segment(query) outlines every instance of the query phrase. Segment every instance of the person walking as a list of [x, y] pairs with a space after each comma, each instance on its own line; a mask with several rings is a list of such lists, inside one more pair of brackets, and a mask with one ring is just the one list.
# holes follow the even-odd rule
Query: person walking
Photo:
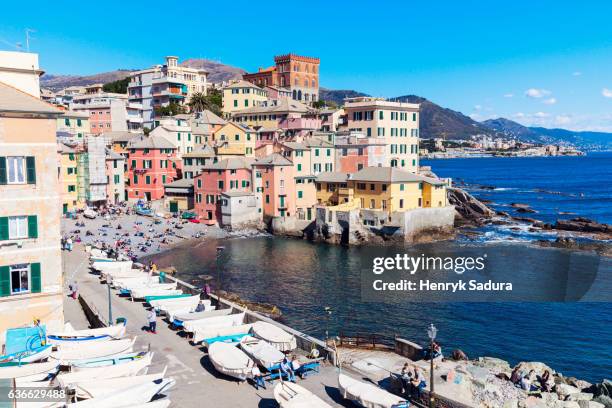
[[69, 237], [68, 238], [66, 241], [66, 249], [71, 252], [72, 251], [73, 243], [72, 239], [73, 238]]
[[71, 285], [71, 296], [75, 301], [78, 297], [78, 285], [76, 279]]
[[154, 308], [151, 308], [148, 313], [147, 318], [149, 326], [149, 330], [152, 334], [156, 334], [156, 314]]

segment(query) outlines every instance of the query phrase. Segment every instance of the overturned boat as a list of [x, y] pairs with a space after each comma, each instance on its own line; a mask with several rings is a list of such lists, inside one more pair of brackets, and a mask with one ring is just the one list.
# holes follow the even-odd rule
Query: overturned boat
[[226, 308], [228, 309], [211, 310], [199, 312], [184, 313], [180, 313], [174, 314], [171, 320], [173, 324], [177, 327], [182, 327], [185, 322], [199, 320], [211, 317], [224, 316], [230, 315], [234, 309], [230, 308]]
[[61, 373], [56, 379], [60, 386], [65, 387], [77, 382], [94, 379], [105, 379], [122, 377], [146, 374], [148, 367], [151, 364], [152, 354], [147, 352], [147, 355], [142, 358], [122, 363], [124, 364], [108, 365], [97, 367], [89, 367], [82, 370], [68, 373]]
[[203, 318], [204, 319], [192, 320], [183, 322], [183, 326], [185, 331], [194, 333], [197, 329], [206, 328], [211, 328], [226, 327], [235, 326], [243, 324], [245, 316], [244, 312], [240, 313], [222, 316], [218, 316]]
[[58, 350], [51, 353], [51, 358], [60, 361], [61, 364], [66, 365], [81, 360], [106, 357], [132, 352], [136, 336], [132, 339], [111, 340], [102, 342], [65, 342], [58, 346]]
[[249, 335], [249, 333], [252, 327], [252, 324], [243, 324], [243, 325], [224, 327], [198, 328], [193, 334], [194, 335], [192, 340], [195, 344], [202, 342], [207, 347], [216, 342], [223, 342], [237, 344], [243, 338]]
[[286, 357], [283, 353], [265, 341], [251, 336], [244, 336], [239, 343], [240, 347], [254, 362], [268, 370], [282, 361]]
[[159, 379], [147, 382], [134, 386], [130, 386], [112, 391], [104, 395], [68, 405], [68, 407], [81, 408], [104, 408], [133, 407], [136, 405], [149, 403], [156, 395], [165, 392], [175, 385], [175, 380], [169, 378], [165, 379]]
[[59, 363], [56, 361], [50, 361], [48, 362], [38, 362], [28, 363], [10, 362], [0, 363], [0, 379], [5, 379], [18, 378], [29, 381], [42, 381], [59, 370]]
[[124, 388], [133, 387], [145, 383], [165, 378], [166, 368], [164, 370], [160, 373], [117, 378], [105, 379], [96, 379], [77, 382], [71, 384], [70, 388], [74, 390], [75, 394], [78, 398], [85, 399], [95, 398], [103, 396], [111, 392]]
[[365, 408], [408, 408], [409, 405], [407, 401], [373, 384], [366, 383], [352, 378], [344, 374], [340, 373], [338, 379], [339, 391], [343, 397]]
[[274, 391], [274, 398], [281, 408], [330, 408], [332, 407], [314, 394], [306, 389], [292, 382], [282, 381], [275, 386]]
[[282, 352], [291, 351], [297, 348], [297, 341], [295, 336], [287, 332], [281, 328], [273, 324], [263, 321], [259, 321], [253, 324], [252, 331], [255, 337], [259, 338], [265, 341]]
[[243, 381], [249, 377], [254, 366], [254, 362], [242, 351], [233, 345], [221, 342], [218, 342], [211, 345], [208, 349], [208, 354], [209, 358], [216, 370], [223, 374], [237, 379]]

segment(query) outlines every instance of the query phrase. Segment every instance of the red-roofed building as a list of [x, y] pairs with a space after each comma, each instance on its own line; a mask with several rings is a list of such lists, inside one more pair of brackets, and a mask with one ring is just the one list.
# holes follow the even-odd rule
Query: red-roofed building
[[177, 148], [170, 142], [163, 137], [155, 136], [146, 137], [142, 136], [131, 140], [128, 145], [128, 180], [126, 181], [128, 194], [128, 200], [134, 201], [139, 200], [151, 201], [160, 199], [164, 197], [164, 185], [173, 181], [177, 176]]

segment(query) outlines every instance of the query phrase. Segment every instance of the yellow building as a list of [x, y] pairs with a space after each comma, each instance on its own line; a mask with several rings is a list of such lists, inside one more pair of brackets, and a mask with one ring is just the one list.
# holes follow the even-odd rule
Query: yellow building
[[252, 107], [256, 107], [260, 106], [267, 101], [268, 96], [268, 92], [249, 82], [248, 81], [240, 80], [228, 86], [223, 89], [223, 106], [222, 111], [228, 118], [234, 112]]
[[57, 136], [65, 140], [77, 141], [83, 141], [86, 134], [90, 133], [89, 115], [83, 112], [69, 111], [64, 111], [62, 115], [57, 120]]
[[[31, 325], [34, 319], [40, 319], [50, 330], [60, 330], [63, 326], [62, 266], [60, 244], [60, 203], [56, 136], [57, 118], [61, 115], [61, 111], [33, 96], [0, 82], [0, 194], [0, 343], [4, 342], [6, 329]], [[38, 74], [32, 70], [33, 79], [38, 80]]]
[[248, 157], [254, 157], [256, 142], [256, 132], [252, 129], [246, 126], [232, 122], [228, 122], [213, 134], [217, 157], [221, 155], [220, 160], [230, 157], [237, 157], [241, 156]]
[[304, 115], [310, 114], [314, 114], [314, 110], [308, 106], [298, 101], [283, 98], [277, 101], [270, 101], [265, 104], [236, 111], [232, 113], [233, 120], [243, 125], [253, 127], [262, 126], [266, 128], [275, 129], [279, 128], [288, 129], [289, 127], [288, 121], [291, 119], [300, 118]]
[[77, 187], [78, 183], [77, 166], [77, 153], [75, 149], [62, 143], [58, 143], [59, 165], [59, 176], [62, 214], [73, 211], [81, 207], [78, 202], [78, 196]]
[[354, 203], [358, 208], [394, 212], [400, 212], [418, 208], [443, 207], [447, 206], [446, 193], [446, 183], [441, 180], [423, 176], [390, 167], [368, 167], [349, 175], [345, 173], [333, 172], [321, 173], [317, 178], [317, 202], [322, 205], [334, 206], [344, 203]]

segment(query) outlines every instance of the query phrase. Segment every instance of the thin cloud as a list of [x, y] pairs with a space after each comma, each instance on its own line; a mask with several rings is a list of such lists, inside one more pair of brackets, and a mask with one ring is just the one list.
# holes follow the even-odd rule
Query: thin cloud
[[505, 98], [511, 98], [515, 95], [511, 93], [507, 93], [503, 95]]
[[576, 71], [572, 73], [572, 76], [581, 76], [582, 74], [582, 72], [578, 71]]
[[542, 98], [551, 94], [551, 92], [545, 89], [534, 88], [530, 88], [525, 91], [525, 96], [532, 98]]
[[607, 88], [603, 88], [601, 93], [602, 93], [603, 96], [607, 98], [612, 98], [612, 90]]
[[553, 97], [552, 97], [543, 101], [543, 103], [549, 105], [553, 105], [557, 103], [557, 99]]

